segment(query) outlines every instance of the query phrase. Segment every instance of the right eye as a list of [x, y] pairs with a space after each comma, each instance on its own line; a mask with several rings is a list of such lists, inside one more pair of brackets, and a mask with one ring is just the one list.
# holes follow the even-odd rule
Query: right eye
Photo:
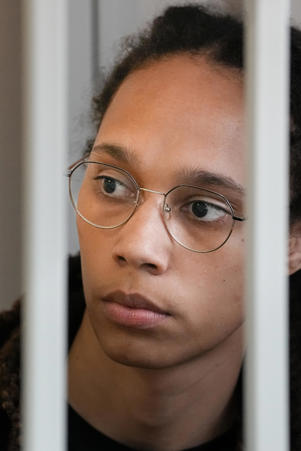
[[119, 180], [113, 177], [109, 176], [102, 175], [94, 178], [99, 182], [98, 186], [101, 193], [106, 196], [113, 198], [122, 200], [124, 199], [135, 198], [135, 193], [126, 184]]

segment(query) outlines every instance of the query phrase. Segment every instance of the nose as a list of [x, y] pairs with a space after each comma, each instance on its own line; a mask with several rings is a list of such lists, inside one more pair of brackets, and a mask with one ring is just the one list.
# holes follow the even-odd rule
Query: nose
[[163, 197], [148, 193], [144, 197], [144, 199], [128, 222], [116, 229], [116, 240], [113, 249], [113, 257], [119, 266], [129, 266], [139, 270], [145, 271], [153, 275], [159, 275], [164, 273], [168, 268], [170, 260], [172, 240], [166, 229], [162, 216], [162, 209]]

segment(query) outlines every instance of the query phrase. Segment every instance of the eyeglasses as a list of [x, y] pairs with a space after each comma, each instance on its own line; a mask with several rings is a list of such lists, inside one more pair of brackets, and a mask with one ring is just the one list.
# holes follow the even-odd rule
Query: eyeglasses
[[163, 196], [162, 209], [162, 218], [169, 233], [178, 244], [191, 251], [201, 253], [207, 253], [218, 249], [226, 243], [232, 232], [234, 225], [234, 221], [244, 221], [245, 218], [236, 216], [230, 203], [226, 197], [221, 194], [200, 187], [181, 184], [174, 187], [165, 193], [140, 187], [130, 173], [113, 165], [84, 159], [71, 166], [68, 173], [70, 199], [77, 214], [85, 221], [94, 227], [104, 229], [114, 229], [126, 223], [133, 215], [140, 204], [144, 192], [153, 193]]

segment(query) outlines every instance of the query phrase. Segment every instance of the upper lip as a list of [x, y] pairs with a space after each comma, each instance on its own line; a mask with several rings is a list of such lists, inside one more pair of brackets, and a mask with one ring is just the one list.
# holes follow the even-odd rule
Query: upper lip
[[106, 302], [115, 302], [130, 308], [137, 309], [144, 309], [160, 313], [166, 314], [168, 313], [147, 298], [138, 293], [134, 293], [128, 294], [120, 290], [117, 290], [106, 295], [103, 299]]

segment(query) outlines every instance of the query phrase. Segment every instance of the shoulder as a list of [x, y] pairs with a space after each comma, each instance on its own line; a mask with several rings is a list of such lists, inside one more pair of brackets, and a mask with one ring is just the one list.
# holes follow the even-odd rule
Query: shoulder
[[[17, 301], [14, 305], [11, 310], [0, 313], [0, 431], [1, 429], [0, 439], [1, 449], [6, 449], [7, 440], [11, 441], [15, 435], [19, 437], [19, 430], [18, 426], [20, 422], [19, 416], [20, 380], [20, 301]], [[18, 441], [14, 440], [15, 444]]]
[[[18, 300], [14, 304], [11, 309], [0, 313], [0, 432], [0, 449], [4, 451], [9, 447], [16, 450], [19, 449], [20, 428], [20, 373], [21, 331], [22, 301]], [[82, 285], [80, 256], [69, 257], [68, 264], [69, 319], [69, 346], [72, 341], [80, 324], [85, 305]]]
[[[20, 425], [20, 358], [21, 346], [20, 346], [22, 306], [22, 301], [18, 300], [11, 309], [0, 313], [0, 432], [0, 450], [6, 450], [9, 442], [10, 449], [19, 449]], [[76, 333], [82, 318], [85, 305], [82, 284], [80, 257], [78, 255], [73, 257], [69, 257], [68, 264], [69, 321], [69, 346], [72, 341]]]
[[19, 369], [20, 347], [20, 299], [13, 306], [11, 310], [4, 311], [0, 313], [0, 396], [1, 394], [1, 388], [3, 384], [4, 375], [14, 369]]
[[69, 257], [68, 270], [68, 343], [69, 347], [70, 347], [77, 332], [81, 323], [85, 307], [85, 302], [82, 281], [81, 262], [79, 254], [74, 256]]
[[0, 351], [6, 342], [10, 337], [14, 330], [20, 328], [20, 299], [13, 304], [12, 309], [4, 311], [0, 313]]

